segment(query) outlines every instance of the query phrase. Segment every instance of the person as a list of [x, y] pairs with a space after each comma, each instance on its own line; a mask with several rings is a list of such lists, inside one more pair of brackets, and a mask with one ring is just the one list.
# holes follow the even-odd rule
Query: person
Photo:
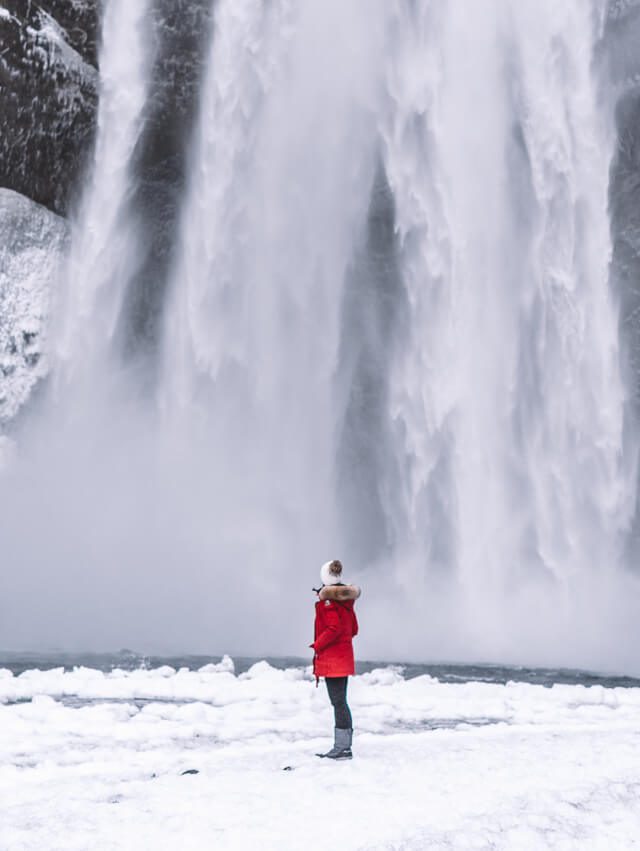
[[354, 653], [352, 639], [358, 632], [358, 624], [353, 605], [361, 593], [359, 587], [342, 583], [343, 568], [340, 560], [333, 560], [322, 565], [321, 576], [322, 587], [314, 590], [319, 597], [315, 605], [315, 618], [314, 641], [310, 646], [314, 651], [313, 668], [317, 685], [320, 677], [324, 676], [330, 701], [334, 710], [334, 745], [329, 751], [317, 756], [333, 759], [352, 759], [353, 722], [351, 712], [347, 702], [348, 677], [355, 673]]

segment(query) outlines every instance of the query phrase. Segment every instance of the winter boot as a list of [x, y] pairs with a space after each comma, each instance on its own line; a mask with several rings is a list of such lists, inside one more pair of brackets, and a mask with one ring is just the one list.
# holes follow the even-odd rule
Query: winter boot
[[339, 759], [352, 759], [352, 753], [351, 747], [352, 743], [352, 729], [345, 729], [335, 728], [334, 733], [335, 735], [333, 748], [326, 753], [316, 755], [322, 758]]

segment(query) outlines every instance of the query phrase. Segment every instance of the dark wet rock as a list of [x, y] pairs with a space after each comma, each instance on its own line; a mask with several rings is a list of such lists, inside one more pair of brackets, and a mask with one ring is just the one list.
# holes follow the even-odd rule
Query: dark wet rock
[[627, 366], [636, 402], [640, 409], [640, 92], [633, 92], [626, 95], [618, 105], [617, 114], [618, 139], [616, 152], [611, 170], [610, 203], [613, 246], [613, 281], [619, 301], [622, 338], [627, 350]]
[[120, 329], [122, 348], [130, 355], [151, 353], [156, 342], [172, 258], [180, 204], [186, 185], [189, 149], [196, 119], [210, 36], [212, 0], [155, 0], [150, 27], [157, 48], [145, 114], [145, 125], [133, 157], [132, 168], [135, 184], [132, 203], [136, 217], [140, 223], [139, 246], [141, 250], [140, 267], [130, 287]]
[[[103, 0], [39, 0], [39, 2], [31, 2], [31, 7], [39, 6], [42, 10], [54, 18], [59, 26], [64, 30], [68, 44], [82, 57], [84, 61], [97, 68], [98, 64], [98, 47], [100, 23]], [[22, 0], [21, 6], [29, 5]]]
[[97, 48], [100, 0], [0, 0], [0, 113], [2, 117], [2, 133], [0, 139], [0, 185], [25, 195], [59, 214], [67, 213], [79, 184], [94, 138], [97, 102]]
[[640, 416], [640, 0], [609, 0], [602, 44], [602, 51], [616, 101], [616, 145], [610, 173], [609, 201], [613, 252], [611, 272], [612, 285], [620, 306], [620, 327], [623, 350], [623, 365], [628, 383], [632, 387], [636, 412]]

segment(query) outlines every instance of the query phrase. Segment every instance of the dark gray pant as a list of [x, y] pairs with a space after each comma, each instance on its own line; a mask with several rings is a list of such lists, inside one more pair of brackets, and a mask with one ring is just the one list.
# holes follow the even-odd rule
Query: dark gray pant
[[326, 677], [325, 680], [330, 700], [334, 710], [335, 720], [335, 727], [339, 729], [352, 729], [352, 716], [346, 698], [348, 677]]

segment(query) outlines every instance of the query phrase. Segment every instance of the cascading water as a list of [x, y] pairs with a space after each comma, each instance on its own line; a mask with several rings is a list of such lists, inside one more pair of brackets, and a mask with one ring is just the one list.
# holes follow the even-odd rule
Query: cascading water
[[101, 90], [95, 158], [74, 232], [73, 244], [56, 317], [59, 327], [54, 357], [58, 362], [54, 367], [54, 377], [65, 385], [79, 379], [78, 372], [84, 373], [83, 393], [99, 373], [108, 370], [103, 360], [108, 359], [126, 291], [139, 263], [136, 222], [131, 220], [129, 206], [132, 190], [131, 161], [142, 130], [151, 58], [144, 32], [148, 22], [149, 0], [111, 0], [105, 6], [102, 40], [101, 69]]
[[[204, 83], [200, 132], [193, 156], [192, 184], [186, 199], [171, 307], [167, 314], [164, 381], [161, 390], [175, 446], [194, 438], [201, 441], [195, 463], [208, 465], [215, 535], [230, 541], [221, 551], [247, 553], [240, 561], [258, 565], [264, 557], [287, 573], [293, 564], [308, 563], [334, 539], [334, 433], [338, 424], [334, 400], [345, 275], [366, 209], [375, 160], [375, 124], [366, 107], [375, 101], [376, 77], [370, 74], [383, 33], [372, 25], [364, 6], [357, 4], [345, 11], [348, 25], [341, 34], [333, 29], [339, 4], [295, 6], [287, 1], [266, 6], [258, 0], [217, 4], [209, 74]], [[369, 41], [355, 54], [348, 33], [369, 26]], [[316, 68], [331, 45], [332, 67], [319, 77]]]
[[[207, 68], [201, 83], [199, 113], [170, 230], [161, 273], [149, 259], [149, 204], [132, 203], [140, 177], [140, 149], [153, 83], [154, 55], [137, 33], [155, 7], [152, 2], [106, 3], [103, 39], [101, 116], [94, 167], [76, 223], [66, 285], [56, 316], [58, 331], [51, 385], [21, 428], [19, 456], [2, 478], [0, 531], [20, 572], [15, 611], [0, 629], [1, 643], [28, 644], [31, 632], [20, 625], [28, 600], [39, 599], [37, 639], [51, 641], [72, 611], [79, 612], [63, 633], [78, 645], [120, 643], [239, 652], [304, 652], [306, 629], [304, 598], [322, 560], [340, 553], [367, 590], [363, 653], [372, 656], [486, 658], [632, 666], [622, 638], [637, 610], [637, 591], [626, 561], [635, 502], [636, 444], [623, 384], [615, 300], [610, 282], [609, 168], [614, 150], [613, 98], [602, 61], [605, 3], [498, 0], [479, 9], [465, 2], [228, 0], [214, 2]], [[161, 318], [144, 362], [121, 334], [150, 334], [143, 315], [151, 302]]]
[[[503, 596], [508, 591], [516, 626], [536, 598], [533, 587], [542, 582], [554, 589], [546, 608], [559, 606], [564, 618], [586, 586], [593, 607], [594, 580], [608, 584], [620, 561], [632, 509], [636, 471], [633, 451], [623, 454], [624, 393], [620, 377], [615, 306], [607, 282], [611, 254], [607, 208], [608, 164], [613, 152], [612, 121], [595, 80], [590, 59], [604, 19], [584, 3], [494, 4], [494, 16], [470, 10], [468, 4], [401, 4], [394, 29], [390, 78], [391, 104], [383, 131], [386, 168], [394, 191], [402, 272], [411, 306], [405, 344], [392, 369], [390, 415], [396, 434], [394, 449], [404, 472], [402, 492], [387, 505], [402, 555], [400, 563], [412, 583], [425, 581], [424, 562], [457, 581], [453, 607], [490, 635], [510, 610]], [[518, 591], [525, 613], [513, 604]]]

